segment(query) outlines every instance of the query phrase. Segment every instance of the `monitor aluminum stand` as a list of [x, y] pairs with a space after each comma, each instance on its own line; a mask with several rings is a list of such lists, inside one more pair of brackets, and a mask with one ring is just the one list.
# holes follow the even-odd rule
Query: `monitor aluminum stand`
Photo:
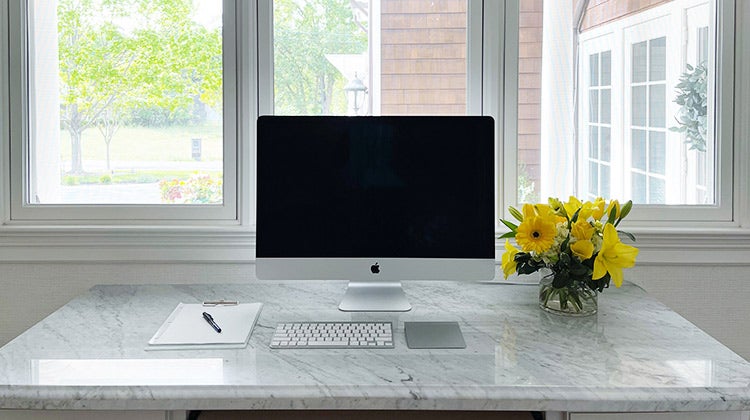
[[347, 312], [405, 312], [411, 310], [412, 307], [407, 299], [400, 282], [366, 281], [358, 281], [350, 280], [346, 291], [339, 306], [339, 310]]

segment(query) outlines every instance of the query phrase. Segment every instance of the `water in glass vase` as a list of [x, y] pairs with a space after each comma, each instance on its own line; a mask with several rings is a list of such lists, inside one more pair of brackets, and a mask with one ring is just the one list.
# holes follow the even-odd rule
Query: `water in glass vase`
[[568, 316], [587, 316], [595, 314], [598, 308], [597, 296], [597, 292], [591, 289], [583, 283], [574, 281], [571, 285], [559, 288], [554, 287], [553, 283], [555, 272], [545, 276], [540, 280], [539, 287], [539, 305], [541, 309], [551, 313]]

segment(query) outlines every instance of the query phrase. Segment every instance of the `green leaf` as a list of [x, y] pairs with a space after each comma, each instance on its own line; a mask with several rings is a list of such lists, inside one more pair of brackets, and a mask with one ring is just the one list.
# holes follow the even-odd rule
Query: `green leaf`
[[516, 233], [512, 231], [508, 232], [507, 232], [500, 236], [499, 237], [498, 239], [514, 238]]
[[631, 241], [635, 242], [636, 240], [635, 236], [631, 233], [624, 231], [618, 230], [617, 232], [621, 234], [623, 234], [627, 236]]
[[574, 223], [577, 221], [579, 214], [582, 209], [583, 208], [579, 208], [579, 210], [578, 208], [572, 217], [571, 217], [570, 221], [569, 226], [570, 224], [570, 223]]
[[517, 231], [518, 228], [519, 227], [511, 222], [510, 222], [503, 219], [500, 219], [500, 221], [514, 233]]

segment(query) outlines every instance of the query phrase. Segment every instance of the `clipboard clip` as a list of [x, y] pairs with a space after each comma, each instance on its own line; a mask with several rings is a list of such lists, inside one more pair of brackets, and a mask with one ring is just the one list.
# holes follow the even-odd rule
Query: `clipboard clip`
[[239, 302], [237, 301], [229, 301], [222, 299], [221, 300], [215, 301], [204, 301], [202, 302], [202, 306], [206, 307], [225, 306], [234, 306], [239, 304]]

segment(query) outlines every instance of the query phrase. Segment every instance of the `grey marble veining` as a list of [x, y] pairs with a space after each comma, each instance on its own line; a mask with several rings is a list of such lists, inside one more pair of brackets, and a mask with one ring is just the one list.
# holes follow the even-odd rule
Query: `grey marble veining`
[[[599, 314], [586, 318], [563, 318], [542, 312], [537, 306], [536, 286], [442, 282], [407, 282], [403, 286], [414, 308], [410, 313], [346, 313], [336, 310], [346, 282], [255, 282], [242, 285], [208, 285], [96, 286], [0, 349], [0, 408], [201, 409], [351, 408], [392, 409], [612, 411], [683, 411], [750, 410], [750, 364], [631, 283], [601, 294]], [[178, 302], [195, 302], [221, 298], [266, 304], [246, 349], [218, 350], [144, 351], [147, 341]], [[268, 347], [277, 321], [392, 320], [395, 332], [395, 349], [351, 350], [273, 350]], [[402, 322], [416, 320], [459, 321], [467, 345], [466, 349], [414, 350], [406, 348]]]

